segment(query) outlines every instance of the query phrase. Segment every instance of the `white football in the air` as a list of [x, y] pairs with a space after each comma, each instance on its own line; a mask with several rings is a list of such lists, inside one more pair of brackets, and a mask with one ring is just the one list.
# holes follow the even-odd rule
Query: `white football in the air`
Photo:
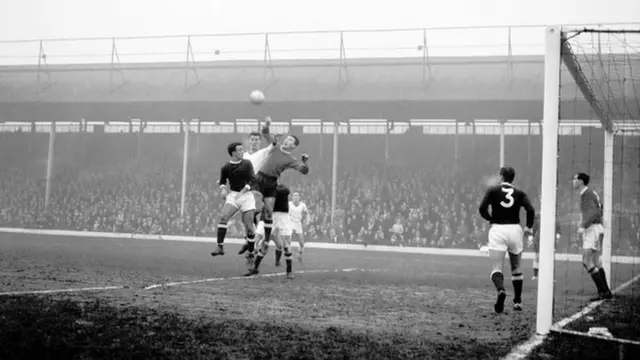
[[255, 105], [259, 105], [263, 103], [265, 99], [264, 93], [259, 90], [253, 90], [250, 95], [250, 99], [251, 103]]

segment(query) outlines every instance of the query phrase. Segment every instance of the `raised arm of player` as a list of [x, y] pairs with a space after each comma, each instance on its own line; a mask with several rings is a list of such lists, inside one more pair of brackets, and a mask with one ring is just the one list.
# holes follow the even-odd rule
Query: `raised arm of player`
[[275, 146], [275, 140], [271, 133], [270, 132], [271, 118], [269, 117], [265, 117], [265, 121], [263, 126], [262, 127], [261, 132], [265, 140], [271, 145]]
[[479, 212], [482, 218], [491, 223], [492, 219], [489, 209], [491, 198], [493, 191], [492, 187], [486, 191], [483, 199], [479, 207]]

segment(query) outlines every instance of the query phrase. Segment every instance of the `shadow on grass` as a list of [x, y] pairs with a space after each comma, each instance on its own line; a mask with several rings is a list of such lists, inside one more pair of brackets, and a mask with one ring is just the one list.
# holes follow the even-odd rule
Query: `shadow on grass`
[[213, 310], [210, 314], [186, 317], [168, 309], [158, 310], [142, 307], [114, 306], [94, 297], [88, 302], [76, 302], [66, 299], [26, 296], [28, 297], [0, 297], [0, 359], [129, 359], [369, 359], [496, 359], [505, 354], [513, 344], [474, 340], [472, 334], [462, 334], [468, 337], [462, 344], [454, 339], [450, 342], [434, 342], [427, 338], [386, 332], [356, 332], [330, 327], [319, 330], [287, 325], [225, 318], [223, 313]]

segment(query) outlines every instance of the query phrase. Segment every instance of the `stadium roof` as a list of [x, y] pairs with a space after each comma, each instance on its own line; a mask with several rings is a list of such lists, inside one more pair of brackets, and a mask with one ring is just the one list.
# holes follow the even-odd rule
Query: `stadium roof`
[[357, 59], [344, 62], [337, 60], [280, 60], [271, 62], [268, 67], [261, 61], [225, 61], [189, 64], [183, 63], [124, 64], [117, 66], [106, 64], [81, 65], [23, 66], [0, 67], [0, 102], [135, 102], [158, 101], [245, 101], [252, 90], [263, 89], [269, 101], [328, 101], [459, 100], [538, 100], [542, 98], [543, 57], [539, 56], [513, 56], [509, 57], [466, 57], [432, 58], [427, 62], [420, 58]]

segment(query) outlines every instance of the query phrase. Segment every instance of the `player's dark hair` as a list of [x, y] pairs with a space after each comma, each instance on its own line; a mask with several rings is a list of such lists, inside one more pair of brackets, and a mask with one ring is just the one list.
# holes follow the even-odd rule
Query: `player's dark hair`
[[250, 131], [249, 137], [256, 136], [260, 137], [261, 139], [262, 135], [261, 136], [260, 132], [256, 131], [252, 131], [251, 133]]
[[575, 178], [581, 181], [582, 181], [585, 186], [589, 186], [588, 185], [590, 181], [590, 177], [588, 174], [584, 173], [578, 173]]
[[242, 143], [238, 142], [232, 142], [234, 143], [230, 143], [227, 147], [227, 149], [229, 156], [232, 156], [232, 153], [236, 151], [236, 149], [238, 146], [242, 146]]
[[294, 138], [294, 143], [296, 146], [296, 147], [298, 146], [300, 142], [298, 138], [299, 137], [297, 137], [294, 135], [288, 135]]
[[500, 169], [500, 175], [503, 179], [506, 182], [511, 183], [514, 181], [515, 177], [515, 170], [511, 167], [505, 166]]

